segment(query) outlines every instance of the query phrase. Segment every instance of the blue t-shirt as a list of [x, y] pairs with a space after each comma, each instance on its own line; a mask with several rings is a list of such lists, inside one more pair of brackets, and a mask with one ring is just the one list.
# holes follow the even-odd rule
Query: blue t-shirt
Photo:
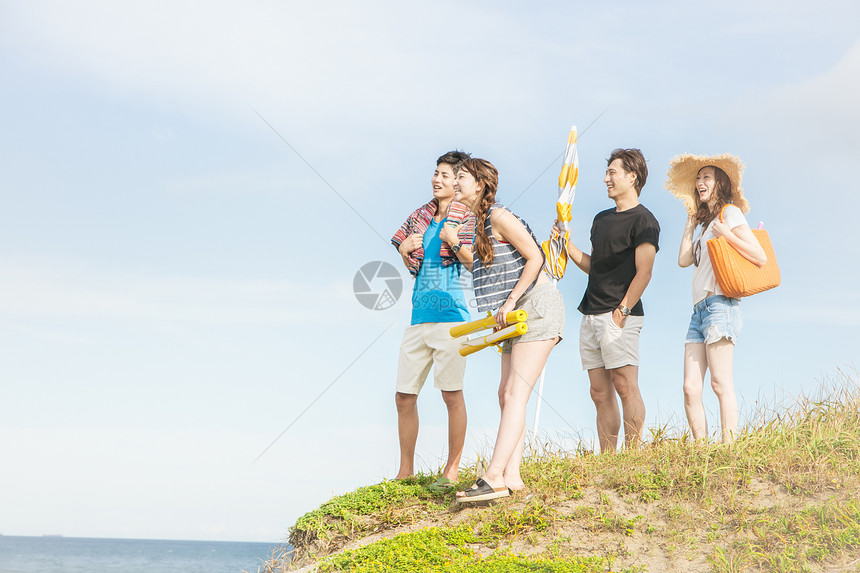
[[443, 268], [440, 252], [442, 241], [439, 237], [439, 233], [447, 218], [439, 222], [432, 220], [423, 237], [424, 261], [415, 280], [412, 299], [413, 308], [411, 324], [469, 321], [469, 313], [465, 299], [465, 290], [470, 285], [465, 285], [461, 279], [462, 264], [458, 262]]

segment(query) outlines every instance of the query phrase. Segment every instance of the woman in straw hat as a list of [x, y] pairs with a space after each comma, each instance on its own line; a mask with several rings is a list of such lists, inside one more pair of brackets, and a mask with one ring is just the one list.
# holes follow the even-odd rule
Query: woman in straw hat
[[513, 491], [524, 487], [520, 472], [525, 429], [526, 407], [533, 387], [545, 365], [551, 351], [563, 336], [565, 313], [561, 295], [543, 270], [544, 256], [537, 240], [525, 221], [497, 202], [498, 172], [491, 163], [482, 159], [472, 158], [464, 161], [455, 179], [455, 199], [470, 207], [476, 218], [472, 273], [478, 312], [492, 311], [499, 328], [506, 327], [506, 314], [519, 309], [526, 310], [528, 330], [525, 334], [504, 341], [502, 346], [501, 373], [498, 395], [501, 412], [500, 424], [491, 460], [482, 478], [478, 478], [472, 488], [456, 493], [457, 503], [468, 503], [506, 497]]
[[[708, 434], [706, 418], [702, 400], [705, 373], [710, 369], [711, 385], [719, 401], [722, 442], [729, 443], [735, 438], [738, 428], [738, 408], [734, 389], [732, 369], [734, 345], [742, 327], [742, 318], [738, 299], [725, 297], [717, 283], [707, 250], [707, 240], [722, 236], [744, 257], [760, 267], [766, 263], [766, 254], [753, 234], [743, 215], [749, 208], [741, 187], [743, 165], [737, 157], [727, 154], [716, 156], [688, 155], [677, 156], [671, 161], [666, 188], [684, 202], [688, 216], [679, 251], [679, 265], [684, 268], [694, 264], [692, 287], [694, 308], [685, 343], [683, 384], [686, 413], [694, 438], [706, 438]], [[695, 240], [694, 235], [697, 227], [701, 228]]]

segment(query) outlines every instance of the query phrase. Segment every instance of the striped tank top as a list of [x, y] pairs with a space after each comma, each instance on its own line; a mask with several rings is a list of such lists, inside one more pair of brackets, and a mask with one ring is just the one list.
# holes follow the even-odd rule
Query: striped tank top
[[[487, 266], [483, 265], [475, 251], [473, 255], [473, 284], [477, 307], [478, 312], [492, 311], [498, 309], [505, 301], [519, 280], [526, 262], [525, 258], [512, 244], [499, 241], [493, 236], [490, 216], [494, 208], [507, 209], [500, 203], [496, 203], [490, 207], [484, 223], [484, 229], [493, 247], [494, 257], [493, 262]], [[523, 219], [514, 214], [517, 219], [526, 227], [536, 244], [540, 245], [531, 229]], [[533, 282], [526, 291], [527, 292], [534, 286]]]

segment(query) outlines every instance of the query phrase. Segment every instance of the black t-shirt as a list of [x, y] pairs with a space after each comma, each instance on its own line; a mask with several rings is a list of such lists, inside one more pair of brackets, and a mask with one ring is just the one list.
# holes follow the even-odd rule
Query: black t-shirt
[[[650, 242], [659, 250], [658, 242], [660, 230], [659, 223], [652, 213], [640, 203], [636, 207], [620, 212], [613, 208], [600, 212], [595, 216], [591, 231], [591, 242], [592, 246], [591, 263], [587, 287], [579, 309], [583, 314], [590, 315], [600, 314], [614, 310], [620, 304], [636, 273], [635, 258], [635, 250], [641, 243]], [[640, 299], [631, 309], [631, 315], [644, 316], [642, 303]]]

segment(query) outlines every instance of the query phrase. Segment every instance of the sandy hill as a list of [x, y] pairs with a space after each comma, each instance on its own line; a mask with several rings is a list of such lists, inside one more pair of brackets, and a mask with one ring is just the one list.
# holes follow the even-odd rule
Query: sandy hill
[[[596, 456], [589, 452], [534, 451], [524, 463], [523, 476], [528, 488], [506, 499], [465, 507], [453, 503], [453, 493], [434, 494], [426, 488], [435, 476], [425, 475], [367, 486], [335, 498], [299, 519], [291, 530], [290, 541], [296, 549], [291, 562], [282, 550], [260, 569], [266, 573], [298, 569], [305, 571], [411, 572], [416, 571], [463, 572], [527, 571], [584, 573], [777, 571], [782, 572], [860, 572], [860, 391], [852, 380], [816, 399], [802, 398], [789, 407], [758, 416], [760, 423], [746, 429], [733, 445], [706, 443], [657, 429], [642, 448], [609, 456]], [[476, 470], [461, 471], [461, 488], [472, 484]]]

